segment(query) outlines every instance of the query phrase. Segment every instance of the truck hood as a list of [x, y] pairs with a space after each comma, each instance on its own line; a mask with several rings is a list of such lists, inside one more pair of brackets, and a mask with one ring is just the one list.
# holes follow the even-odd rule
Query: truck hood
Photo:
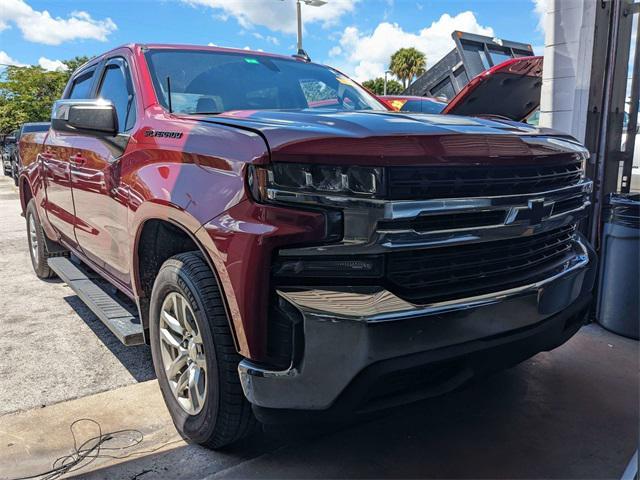
[[[252, 111], [230, 112], [214, 116], [186, 117], [204, 122], [235, 127], [255, 132], [262, 136], [268, 145], [273, 161], [305, 162], [330, 164], [405, 165], [431, 163], [464, 164], [497, 163], [519, 157], [565, 153], [573, 147], [564, 144], [574, 142], [571, 138], [550, 130], [498, 119], [473, 118], [450, 115], [410, 114], [400, 112], [369, 111], [363, 112], [337, 112], [333, 110], [314, 109], [305, 111]], [[542, 141], [553, 136], [554, 142]]]
[[442, 114], [467, 115], [493, 115], [503, 117], [520, 122], [525, 120], [533, 111], [539, 107], [542, 81], [543, 56], [513, 58], [483, 72], [471, 80], [449, 103], [443, 110]]

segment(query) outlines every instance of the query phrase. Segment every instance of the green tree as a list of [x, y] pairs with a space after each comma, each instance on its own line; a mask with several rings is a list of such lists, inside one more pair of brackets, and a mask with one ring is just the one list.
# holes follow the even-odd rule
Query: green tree
[[[377, 95], [384, 95], [384, 78], [379, 77], [374, 79], [363, 82], [362, 85], [366, 88], [372, 92]], [[392, 95], [401, 94], [404, 90], [403, 85], [395, 80], [391, 79], [388, 79], [387, 84], [387, 94]]]
[[414, 78], [424, 73], [426, 68], [426, 55], [415, 48], [411, 47], [412, 48], [402, 48], [397, 51], [391, 56], [390, 69], [398, 79], [400, 79], [405, 88], [414, 80]]
[[90, 57], [86, 56], [77, 56], [72, 59], [68, 60], [64, 60], [63, 63], [68, 67], [66, 72], [68, 76], [69, 76], [82, 65], [90, 60]]
[[51, 109], [53, 102], [61, 97], [65, 86], [72, 72], [79, 66], [87, 61], [87, 57], [78, 57], [62, 62], [67, 66], [67, 70], [47, 71], [38, 66], [21, 67], [17, 66], [8, 66], [0, 75], [0, 134], [6, 134], [19, 127], [22, 123], [29, 122], [46, 121], [50, 119]]

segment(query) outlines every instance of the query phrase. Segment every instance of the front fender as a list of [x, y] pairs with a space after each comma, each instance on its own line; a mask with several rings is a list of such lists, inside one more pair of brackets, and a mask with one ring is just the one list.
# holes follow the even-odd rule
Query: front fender
[[[145, 295], [141, 273], [137, 267], [139, 263], [139, 243], [146, 223], [151, 220], [161, 220], [170, 223], [181, 230], [192, 239], [202, 253], [213, 272], [223, 297], [228, 315], [231, 331], [237, 345], [246, 344], [242, 340], [243, 334], [237, 330], [233, 312], [238, 310], [234, 306], [234, 296], [228, 294], [222, 279], [226, 276], [224, 266], [214, 261], [215, 257], [210, 254], [216, 248], [211, 239], [197, 234], [200, 224], [194, 216], [176, 205], [153, 201], [149, 201], [139, 206], [132, 219], [130, 232], [132, 232], [130, 257], [132, 261], [131, 276], [131, 285], [142, 316], [144, 317], [148, 314], [142, 305], [146, 305], [142, 299]], [[145, 325], [147, 319], [143, 318]]]

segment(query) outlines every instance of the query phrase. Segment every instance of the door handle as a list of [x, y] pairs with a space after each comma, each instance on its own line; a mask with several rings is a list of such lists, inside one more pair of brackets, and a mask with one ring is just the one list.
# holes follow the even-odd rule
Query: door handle
[[80, 154], [76, 154], [69, 157], [69, 160], [72, 165], [76, 166], [80, 166], [84, 165], [87, 161], [87, 159]]

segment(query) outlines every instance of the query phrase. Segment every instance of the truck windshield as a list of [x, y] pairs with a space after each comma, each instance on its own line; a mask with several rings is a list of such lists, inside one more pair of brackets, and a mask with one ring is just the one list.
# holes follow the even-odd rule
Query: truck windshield
[[199, 50], [173, 50], [151, 49], [145, 54], [158, 99], [165, 108], [169, 108], [167, 78], [170, 78], [171, 106], [174, 112], [193, 114], [200, 113], [218, 113], [240, 110], [296, 110], [323, 109], [351, 111], [356, 110], [386, 110], [383, 105], [365, 90], [347, 77], [328, 67], [292, 59], [273, 57], [258, 54]]

